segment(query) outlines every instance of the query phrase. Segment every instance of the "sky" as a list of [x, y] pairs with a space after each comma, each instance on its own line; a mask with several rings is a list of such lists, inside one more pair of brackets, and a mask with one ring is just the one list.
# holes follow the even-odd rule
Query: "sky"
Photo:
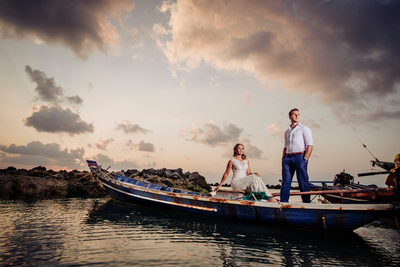
[[314, 149], [309, 162], [309, 180], [332, 180], [336, 174], [344, 170], [361, 183], [383, 185], [386, 176], [357, 177], [358, 173], [371, 171], [373, 158], [362, 143], [380, 160], [393, 162], [394, 156], [400, 152], [399, 134], [400, 130], [400, 2], [387, 0], [289, 1], [236, 0], [226, 1], [156, 1], [102, 0], [98, 1], [0, 0], [0, 167], [32, 168], [39, 165], [56, 170], [87, 170], [85, 159], [93, 159], [112, 170], [129, 169], [168, 168], [200, 173], [211, 183], [219, 182], [236, 143], [243, 143], [252, 171], [259, 172], [266, 184], [279, 184], [284, 131], [289, 127], [288, 111], [294, 107], [300, 110], [301, 122], [312, 129]]

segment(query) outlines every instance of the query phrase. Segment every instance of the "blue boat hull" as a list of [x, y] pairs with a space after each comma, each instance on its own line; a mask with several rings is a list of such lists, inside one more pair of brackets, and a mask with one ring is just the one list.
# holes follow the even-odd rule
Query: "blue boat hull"
[[112, 179], [106, 177], [98, 176], [98, 179], [112, 197], [124, 201], [139, 203], [145, 205], [157, 206], [205, 216], [259, 222], [265, 225], [274, 225], [327, 230], [353, 230], [371, 222], [391, 211], [394, 207], [390, 204], [377, 204], [373, 205], [361, 204], [332, 204], [278, 203], [254, 201], [236, 200], [217, 198], [199, 194], [195, 195], [177, 192], [160, 190], [159, 186], [143, 182], [141, 184], [136, 181], [133, 183], [120, 181]]

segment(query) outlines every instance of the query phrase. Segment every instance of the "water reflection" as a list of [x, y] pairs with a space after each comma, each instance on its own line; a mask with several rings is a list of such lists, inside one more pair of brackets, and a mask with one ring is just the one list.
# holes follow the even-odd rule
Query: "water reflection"
[[241, 223], [236, 221], [216, 220], [184, 214], [167, 212], [161, 209], [132, 205], [105, 199], [64, 199], [62, 200], [47, 200], [30, 203], [13, 201], [5, 202], [0, 201], [0, 265], [14, 265], [37, 266], [47, 265], [62, 266], [189, 266], [243, 266], [278, 265], [290, 266], [295, 265], [331, 265], [350, 266], [359, 265], [366, 266], [387, 265], [398, 266], [400, 262], [400, 234], [396, 230], [374, 226], [364, 227], [357, 231], [345, 234], [335, 234], [279, 228], [267, 228], [260, 225]]
[[6, 265], [43, 265], [51, 262], [55, 263], [62, 259], [65, 248], [70, 243], [69, 239], [77, 237], [70, 233], [83, 221], [79, 220], [88, 208], [83, 201], [47, 200], [30, 202], [14, 201], [0, 202], [0, 263]]
[[165, 238], [171, 239], [175, 242], [198, 243], [205, 243], [215, 251], [218, 258], [218, 265], [226, 266], [264, 264], [277, 264], [289, 266], [296, 265], [354, 265], [375, 266], [378, 258], [381, 265], [395, 265], [400, 261], [390, 255], [385, 255], [378, 249], [372, 246], [356, 233], [334, 234], [318, 232], [289, 229], [269, 228], [255, 224], [251, 224], [234, 221], [209, 220], [208, 218], [194, 217], [190, 215], [168, 212], [158, 209], [123, 203], [112, 200], [105, 203], [95, 203], [87, 219], [87, 224], [112, 223], [122, 228], [129, 229], [129, 232], [139, 231], [146, 234], [146, 238], [161, 240]]

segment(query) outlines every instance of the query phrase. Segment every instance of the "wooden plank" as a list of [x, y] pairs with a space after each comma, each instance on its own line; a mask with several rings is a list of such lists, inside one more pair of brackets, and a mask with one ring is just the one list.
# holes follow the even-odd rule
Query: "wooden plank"
[[[388, 192], [393, 190], [394, 189], [386, 188], [371, 188], [369, 189], [353, 189], [333, 190], [323, 190], [317, 191], [297, 192], [291, 192], [290, 195], [314, 195], [329, 194], [333, 194], [352, 193], [373, 192]], [[280, 193], [272, 193], [273, 196], [280, 196]]]

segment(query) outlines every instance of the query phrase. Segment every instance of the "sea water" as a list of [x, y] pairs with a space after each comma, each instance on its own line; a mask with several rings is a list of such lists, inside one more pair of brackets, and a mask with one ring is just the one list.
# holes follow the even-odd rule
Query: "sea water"
[[128, 204], [105, 198], [103, 199], [66, 199], [37, 201], [29, 203], [20, 201], [0, 201], [0, 265], [47, 266], [252, 266], [275, 265], [291, 266], [295, 265], [316, 266], [400, 266], [400, 233], [389, 219], [365, 226], [349, 233], [337, 234], [272, 227], [267, 227], [256, 224], [239, 222], [231, 220], [212, 220], [208, 218], [194, 217], [190, 215], [173, 213], [163, 210]]

